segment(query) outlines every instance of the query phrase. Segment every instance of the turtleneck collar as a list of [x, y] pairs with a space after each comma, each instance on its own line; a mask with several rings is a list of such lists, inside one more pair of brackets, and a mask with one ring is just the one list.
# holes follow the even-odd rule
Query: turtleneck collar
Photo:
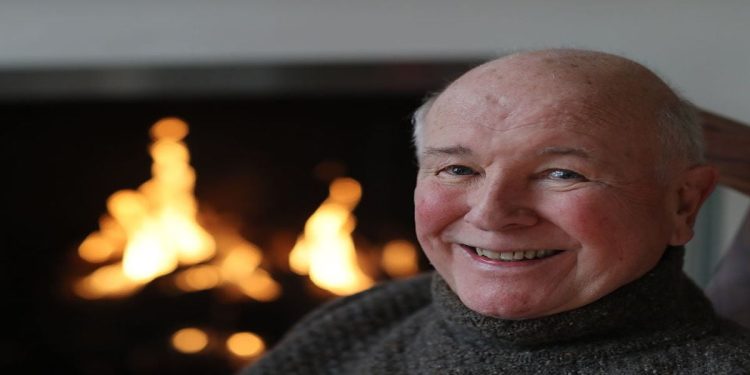
[[501, 345], [532, 347], [574, 341], [585, 338], [619, 335], [630, 335], [635, 336], [656, 330], [678, 327], [696, 319], [704, 324], [706, 330], [713, 329], [714, 321], [706, 321], [706, 316], [712, 316], [710, 303], [682, 271], [684, 251], [683, 247], [669, 247], [656, 267], [642, 277], [620, 288], [595, 302], [579, 308], [545, 317], [525, 320], [506, 320], [481, 315], [467, 308], [436, 272], [432, 282], [432, 296], [438, 311], [450, 330], [461, 333], [456, 336], [485, 340], [490, 339]]

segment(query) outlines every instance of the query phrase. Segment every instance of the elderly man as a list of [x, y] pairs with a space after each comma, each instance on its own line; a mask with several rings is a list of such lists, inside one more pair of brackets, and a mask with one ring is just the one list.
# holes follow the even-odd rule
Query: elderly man
[[701, 134], [692, 109], [652, 72], [630, 60], [599, 52], [575, 50], [544, 50], [514, 54], [485, 64], [466, 73], [416, 111], [414, 131], [419, 167], [414, 198], [417, 239], [437, 272], [404, 281], [383, 284], [361, 294], [334, 301], [308, 316], [271, 352], [247, 373], [423, 374], [546, 373], [663, 373], [730, 374], [750, 372], [750, 334], [716, 316], [704, 295], [682, 272], [683, 245], [691, 239], [697, 211], [718, 180], [716, 170], [703, 163]]

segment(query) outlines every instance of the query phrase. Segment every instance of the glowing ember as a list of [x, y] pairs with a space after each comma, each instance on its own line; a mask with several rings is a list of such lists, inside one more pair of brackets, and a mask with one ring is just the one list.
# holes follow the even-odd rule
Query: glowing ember
[[[258, 268], [262, 259], [262, 251], [235, 233], [227, 230], [221, 238], [212, 237], [197, 221], [198, 204], [193, 194], [196, 176], [193, 169], [189, 164], [190, 154], [182, 139], [188, 134], [188, 125], [178, 118], [167, 118], [156, 122], [150, 132], [154, 140], [149, 150], [153, 160], [152, 178], [135, 190], [122, 190], [113, 194], [107, 201], [108, 214], [100, 222], [100, 230], [89, 235], [79, 247], [79, 257], [92, 263], [103, 263], [122, 255], [122, 262], [103, 266], [81, 280], [74, 287], [76, 293], [85, 298], [120, 297], [130, 295], [155, 278], [173, 272], [179, 267], [215, 260], [217, 264], [201, 264], [181, 271], [175, 278], [176, 286], [185, 291], [204, 290], [227, 284], [233, 284], [248, 296], [262, 300], [271, 300], [280, 294], [280, 286], [264, 271]], [[222, 241], [226, 246], [217, 253], [217, 241]]]
[[185, 291], [197, 291], [211, 289], [217, 287], [221, 281], [220, 271], [218, 267], [211, 265], [199, 265], [190, 268], [177, 274], [175, 280], [177, 287]]
[[94, 299], [106, 297], [120, 297], [129, 295], [139, 290], [144, 284], [130, 278], [125, 274], [121, 263], [100, 267], [88, 276], [79, 281], [74, 288], [76, 293], [80, 296], [85, 298]]
[[79, 247], [79, 256], [86, 261], [93, 263], [99, 263], [107, 261], [115, 252], [118, 246], [112, 243], [110, 239], [100, 233], [96, 232], [86, 237]]
[[239, 357], [248, 358], [256, 357], [262, 354], [265, 350], [265, 344], [259, 336], [250, 332], [239, 332], [230, 336], [227, 340], [226, 344], [228, 351]]
[[261, 249], [246, 241], [235, 231], [224, 226], [217, 234], [217, 241], [223, 250], [215, 262], [219, 271], [222, 282], [226, 285], [231, 285], [237, 288], [246, 296], [260, 301], [270, 301], [279, 297], [281, 293], [281, 287], [266, 271], [259, 267], [263, 258]]
[[381, 264], [386, 273], [392, 277], [404, 277], [416, 274], [419, 271], [418, 266], [418, 255], [417, 250], [411, 242], [403, 240], [394, 240], [389, 242], [384, 246]]
[[198, 353], [207, 347], [208, 343], [208, 335], [202, 330], [195, 328], [185, 328], [173, 333], [171, 341], [173, 346], [177, 351], [188, 354]]
[[361, 188], [358, 182], [350, 178], [340, 178], [333, 181], [329, 189], [329, 196], [308, 220], [305, 225], [304, 234], [300, 236], [291, 253], [289, 258], [291, 270], [299, 274], [309, 274], [311, 280], [320, 287], [338, 295], [345, 295], [354, 293], [370, 287], [373, 283], [372, 279], [360, 270], [357, 264], [357, 257], [355, 247], [351, 235], [356, 225], [352, 211], [358, 203], [361, 196]]

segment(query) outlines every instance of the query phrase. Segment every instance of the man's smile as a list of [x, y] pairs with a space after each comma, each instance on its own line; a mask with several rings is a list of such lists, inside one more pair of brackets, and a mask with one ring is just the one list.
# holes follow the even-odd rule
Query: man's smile
[[482, 258], [494, 261], [507, 262], [521, 262], [548, 258], [563, 252], [563, 250], [555, 249], [523, 250], [516, 250], [498, 251], [461, 244], [460, 246], [466, 250]]

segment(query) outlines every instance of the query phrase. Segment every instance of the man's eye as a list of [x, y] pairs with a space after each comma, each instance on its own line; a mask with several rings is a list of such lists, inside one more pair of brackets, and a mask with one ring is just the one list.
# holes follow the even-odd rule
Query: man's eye
[[585, 177], [575, 172], [569, 170], [561, 169], [556, 169], [549, 172], [548, 176], [553, 179], [562, 180], [585, 180]]
[[472, 169], [472, 168], [464, 166], [458, 165], [452, 165], [442, 169], [440, 172], [444, 172], [455, 176], [464, 176], [473, 175], [477, 173]]

